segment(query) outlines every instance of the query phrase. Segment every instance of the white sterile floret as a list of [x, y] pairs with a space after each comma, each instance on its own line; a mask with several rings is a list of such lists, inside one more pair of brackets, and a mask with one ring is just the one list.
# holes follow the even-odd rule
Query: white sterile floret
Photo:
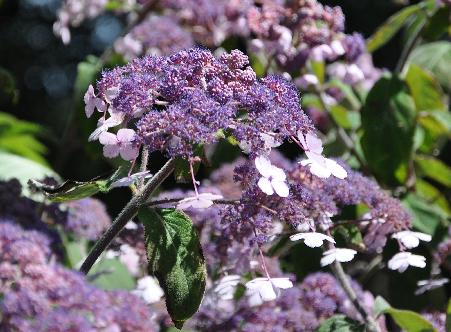
[[97, 127], [91, 134], [88, 139], [88, 141], [94, 141], [98, 139], [102, 133], [107, 131], [108, 129], [116, 126], [120, 124], [124, 121], [124, 113], [116, 113], [111, 111], [111, 107], [107, 110], [111, 117], [105, 118], [100, 118], [98, 122]]
[[190, 208], [199, 209], [205, 209], [213, 205], [214, 204], [214, 200], [223, 199], [223, 196], [210, 193], [202, 193], [198, 195], [193, 197], [190, 197], [180, 200], [177, 205], [177, 209], [181, 210], [185, 210]]
[[142, 172], [138, 172], [131, 175], [120, 179], [114, 182], [110, 185], [110, 188], [123, 187], [129, 186], [134, 183], [138, 180], [141, 179], [145, 179], [151, 177], [150, 171], [146, 171]]
[[281, 197], [288, 197], [289, 193], [289, 189], [288, 185], [286, 181], [286, 174], [282, 169], [272, 165], [268, 158], [264, 156], [260, 156], [255, 159], [255, 165], [262, 177], [258, 180], [258, 185], [261, 190], [268, 195], [271, 195], [275, 193]]
[[293, 287], [293, 283], [287, 278], [256, 278], [246, 283], [246, 294], [249, 298], [249, 306], [256, 306], [262, 304], [263, 302], [275, 300], [280, 294], [280, 289], [287, 289]]
[[301, 165], [306, 166], [310, 166], [310, 172], [315, 175], [321, 178], [327, 178], [332, 175], [340, 179], [343, 179], [347, 177], [347, 171], [335, 161], [331, 159], [326, 158], [321, 154], [323, 150], [322, 143], [315, 135], [308, 133], [304, 136], [300, 131], [298, 134], [298, 138], [303, 148], [308, 159], [300, 161]]
[[356, 254], [358, 252], [354, 250], [346, 248], [335, 248], [325, 251], [323, 254], [323, 256], [320, 262], [321, 266], [323, 267], [332, 263], [335, 261], [342, 262], [348, 262], [352, 260]]
[[159, 285], [157, 280], [153, 277], [147, 276], [137, 280], [137, 286], [136, 290], [133, 290], [132, 293], [142, 298], [145, 302], [149, 303], [155, 303], [159, 301], [163, 297], [164, 293], [162, 289]]
[[418, 246], [420, 241], [430, 242], [432, 238], [431, 235], [419, 232], [407, 231], [401, 231], [392, 235], [392, 238], [399, 240], [403, 246], [404, 246], [408, 249], [414, 248]]
[[449, 278], [442, 278], [440, 279], [435, 279], [421, 280], [417, 282], [418, 289], [415, 291], [415, 295], [420, 295], [428, 291], [436, 289], [441, 287], [449, 282]]
[[332, 243], [335, 243], [335, 240], [331, 237], [327, 235], [321, 233], [313, 232], [309, 232], [307, 233], [300, 233], [290, 236], [290, 240], [293, 241], [297, 241], [303, 239], [305, 244], [306, 245], [312, 248], [319, 247], [323, 244], [324, 240], [326, 240]]
[[426, 258], [420, 255], [416, 255], [409, 252], [400, 252], [395, 255], [390, 259], [388, 263], [388, 267], [393, 270], [397, 270], [402, 273], [410, 266], [422, 268], [426, 267]]
[[228, 275], [220, 279], [216, 285], [213, 290], [215, 294], [217, 294], [220, 299], [225, 300], [232, 300], [234, 297], [235, 292], [238, 284], [239, 284], [241, 277], [238, 275]]

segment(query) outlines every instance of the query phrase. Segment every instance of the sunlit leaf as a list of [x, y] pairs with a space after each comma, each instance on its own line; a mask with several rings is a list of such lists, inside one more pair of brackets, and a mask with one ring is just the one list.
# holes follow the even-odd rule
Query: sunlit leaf
[[451, 167], [450, 167], [438, 159], [428, 156], [418, 156], [415, 158], [415, 162], [423, 174], [429, 178], [434, 180], [447, 187], [451, 187]]
[[118, 259], [109, 259], [103, 258], [97, 263], [93, 267], [87, 277], [94, 284], [106, 290], [122, 289], [131, 290], [135, 288], [135, 280], [127, 269], [125, 265], [121, 263]]
[[362, 332], [366, 331], [365, 326], [361, 323], [357, 321], [351, 319], [343, 315], [336, 315], [329, 318], [322, 323], [314, 332]]

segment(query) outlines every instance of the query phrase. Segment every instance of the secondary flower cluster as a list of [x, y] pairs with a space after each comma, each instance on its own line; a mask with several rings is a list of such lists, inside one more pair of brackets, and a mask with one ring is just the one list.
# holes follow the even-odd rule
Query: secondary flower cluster
[[0, 306], [2, 314], [2, 319], [0, 323], [0, 330], [25, 332], [32, 331], [96, 331], [100, 330], [111, 331], [156, 331], [157, 327], [153, 321], [151, 312], [144, 302], [137, 297], [125, 291], [114, 291], [108, 292], [97, 288], [89, 284], [81, 274], [65, 268], [58, 264], [50, 262], [51, 251], [49, 245], [50, 241], [44, 234], [37, 231], [26, 231], [16, 224], [1, 218], [0, 223], [0, 291], [2, 295]]
[[[104, 146], [104, 155], [108, 157], [116, 157], [119, 153], [124, 160], [132, 160], [137, 157], [140, 145], [146, 147], [150, 152], [158, 150], [165, 152], [169, 156], [193, 157], [195, 145], [206, 145], [216, 142], [222, 137], [231, 135], [254, 156], [266, 153], [276, 143], [280, 144], [285, 139], [298, 133], [304, 133], [312, 130], [310, 122], [299, 106], [299, 97], [297, 91], [290, 83], [279, 77], [270, 76], [258, 81], [254, 71], [250, 68], [247, 56], [237, 50], [223, 54], [217, 59], [209, 51], [200, 49], [191, 49], [176, 53], [168, 57], [148, 56], [131, 61], [128, 65], [104, 72], [97, 84], [98, 94], [90, 87], [85, 96], [87, 117], [91, 116], [95, 109], [102, 113], [97, 130], [91, 135], [91, 139], [98, 139]], [[109, 133], [108, 128], [119, 126], [137, 128], [136, 132], [130, 128], [120, 128], [116, 134]]]

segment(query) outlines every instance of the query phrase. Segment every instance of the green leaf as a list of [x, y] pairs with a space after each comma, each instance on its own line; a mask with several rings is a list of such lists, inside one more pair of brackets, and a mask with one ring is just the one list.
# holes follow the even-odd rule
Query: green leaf
[[428, 156], [416, 156], [415, 160], [416, 164], [423, 174], [427, 177], [436, 181], [445, 186], [449, 188], [451, 187], [451, 167], [450, 167], [438, 159]]
[[409, 164], [412, 156], [416, 121], [415, 105], [412, 99], [408, 93], [404, 82], [395, 77], [382, 77], [374, 86], [369, 93], [362, 111], [362, 127], [363, 131], [361, 143], [364, 154], [370, 168], [375, 176], [383, 183], [394, 186], [402, 184], [407, 180]]
[[443, 210], [448, 216], [451, 216], [451, 208], [449, 205], [448, 201], [444, 195], [436, 188], [432, 185], [427, 182], [417, 178], [416, 185], [416, 190], [417, 194], [425, 200], [428, 204], [435, 205], [439, 208]]
[[[9, 71], [8, 71], [0, 66], [0, 102], [4, 99], [10, 100], [13, 104], [17, 103], [19, 96], [19, 90], [16, 89], [16, 83], [14, 78]], [[7, 98], [3, 98], [4, 95]]]
[[443, 111], [437, 110], [439, 111], [432, 111], [421, 113], [418, 119], [418, 121], [433, 137], [437, 137], [443, 135], [447, 135], [445, 136], [451, 137], [451, 113], [448, 111]]
[[412, 63], [417, 65], [425, 70], [427, 70], [432, 73], [437, 80], [447, 91], [451, 91], [451, 42], [445, 41], [439, 41], [422, 45], [421, 45], [413, 50], [408, 60], [408, 63]]
[[145, 238], [149, 265], [148, 269], [150, 273], [156, 276], [165, 292], [167, 309], [176, 327], [181, 328], [186, 320], [190, 318], [198, 309], [204, 295], [206, 280], [206, 267], [198, 235], [189, 217], [182, 212], [174, 209], [155, 209], [141, 208], [138, 215], [145, 228]]
[[412, 215], [412, 223], [415, 229], [428, 234], [433, 235], [441, 222], [447, 218], [446, 214], [440, 209], [422, 199], [418, 195], [412, 194], [408, 194], [402, 201], [403, 204]]
[[379, 27], [375, 33], [371, 36], [367, 42], [367, 49], [369, 52], [373, 52], [387, 43], [402, 27], [407, 21], [411, 17], [418, 12], [422, 8], [418, 5], [412, 5], [405, 8], [391, 16], [388, 20]]
[[364, 332], [366, 327], [362, 324], [343, 315], [335, 315], [327, 319], [314, 331], [319, 332]]
[[422, 35], [423, 38], [431, 41], [439, 39], [442, 35], [446, 34], [450, 26], [450, 22], [451, 8], [450, 6], [443, 6], [436, 11], [428, 21], [428, 23], [426, 26]]
[[448, 302], [447, 310], [446, 315], [446, 325], [445, 323], [446, 332], [451, 332], [451, 298]]
[[317, 77], [320, 84], [323, 84], [325, 80], [325, 65], [323, 61], [310, 61], [309, 63], [312, 71], [316, 77]]
[[[192, 183], [192, 176], [190, 170], [190, 166], [189, 161], [181, 157], [177, 157], [175, 167], [174, 174], [175, 178], [178, 183]], [[204, 163], [208, 163], [206, 158], [204, 146], [201, 144], [196, 144], [193, 150], [193, 154], [197, 157], [198, 161], [193, 162], [193, 170], [195, 175], [199, 169], [201, 161], [204, 161]]]
[[386, 300], [379, 296], [375, 299], [374, 306], [374, 312], [377, 317], [381, 314], [389, 314], [393, 319], [399, 327], [400, 327], [406, 332], [437, 332], [430, 322], [429, 322], [419, 314], [413, 311], [396, 309], [390, 306], [390, 305]]
[[102, 66], [101, 65], [99, 58], [92, 55], [89, 55], [84, 62], [80, 62], [77, 67], [77, 75], [74, 86], [74, 96], [77, 101], [81, 101], [82, 98], [87, 90], [89, 85], [95, 81], [96, 76], [100, 71]]
[[127, 169], [120, 167], [111, 175], [107, 176], [99, 176], [89, 181], [83, 182], [70, 180], [66, 181], [59, 185], [53, 186], [45, 184], [35, 180], [30, 180], [29, 185], [34, 191], [43, 193], [51, 202], [62, 202], [76, 200], [92, 196], [100, 192], [105, 193], [111, 190], [111, 185], [116, 181], [123, 177], [127, 177]]
[[88, 275], [88, 279], [92, 279], [92, 283], [106, 290], [122, 289], [131, 290], [135, 288], [135, 280], [124, 265], [117, 259], [105, 259], [105, 258], [93, 266], [93, 267]]
[[406, 81], [408, 85], [415, 103], [418, 112], [422, 111], [441, 110], [445, 111], [446, 107], [442, 99], [443, 98], [440, 86], [433, 76], [415, 64], [410, 64], [406, 77]]
[[345, 129], [357, 129], [361, 125], [360, 113], [355, 111], [349, 111], [341, 105], [331, 105], [329, 108], [330, 113], [334, 120], [337, 124]]
[[27, 184], [30, 179], [43, 179], [47, 177], [52, 177], [59, 180], [59, 176], [52, 170], [31, 160], [12, 154], [0, 151], [0, 180], [8, 180], [14, 178], [18, 179], [22, 186], [22, 194], [30, 198], [31, 193], [28, 188]]
[[361, 104], [358, 97], [357, 97], [352, 88], [348, 85], [339, 80], [340, 79], [332, 78], [328, 83], [328, 87], [331, 88], [331, 87], [338, 88], [343, 94], [345, 98], [345, 101], [343, 105], [351, 110], [356, 110], [354, 111], [360, 110]]

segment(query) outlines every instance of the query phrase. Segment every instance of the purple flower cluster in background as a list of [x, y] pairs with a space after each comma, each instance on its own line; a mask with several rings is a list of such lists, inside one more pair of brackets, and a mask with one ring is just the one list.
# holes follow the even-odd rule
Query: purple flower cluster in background
[[0, 222], [0, 289], [3, 298], [0, 304], [2, 315], [0, 330], [28, 332], [35, 331], [96, 331], [100, 330], [111, 331], [157, 331], [158, 329], [152, 318], [152, 313], [149, 307], [137, 297], [125, 291], [114, 291], [108, 292], [90, 285], [80, 273], [67, 269], [56, 263], [50, 261], [51, 252], [48, 238], [42, 233], [35, 231], [26, 231], [16, 224], [3, 219]]

